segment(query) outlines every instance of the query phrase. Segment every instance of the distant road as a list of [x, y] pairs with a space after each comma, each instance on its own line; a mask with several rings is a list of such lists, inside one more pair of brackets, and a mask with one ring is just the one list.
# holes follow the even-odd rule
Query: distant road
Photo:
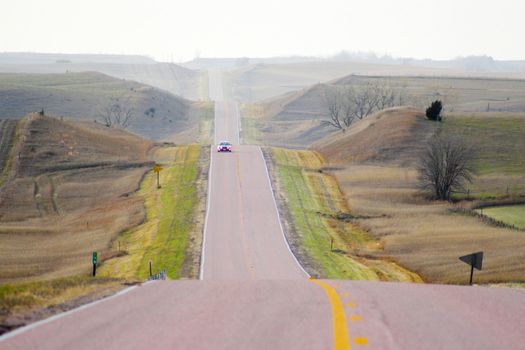
[[210, 74], [210, 95], [216, 99], [216, 141], [224, 139], [234, 142], [234, 152], [230, 154], [217, 154], [212, 146], [210, 186], [201, 275], [202, 281], [157, 281], [127, 290], [122, 294], [35, 325], [0, 337], [0, 349], [296, 349], [525, 349], [525, 290], [515, 289], [348, 281], [310, 280], [290, 252], [282, 233], [276, 208], [260, 149], [255, 146], [239, 145], [239, 117], [237, 105], [231, 101], [222, 101], [220, 72]]
[[215, 103], [215, 144], [225, 139], [233, 143], [233, 153], [218, 153], [212, 148], [210, 172], [210, 190], [208, 194], [209, 207], [204, 235], [205, 239], [201, 279], [284, 279], [307, 278], [287, 247], [281, 227], [264, 159], [260, 148], [256, 146], [239, 145], [239, 109], [236, 102], [222, 100], [222, 80], [219, 73], [214, 72], [210, 77], [210, 95], [218, 99]]

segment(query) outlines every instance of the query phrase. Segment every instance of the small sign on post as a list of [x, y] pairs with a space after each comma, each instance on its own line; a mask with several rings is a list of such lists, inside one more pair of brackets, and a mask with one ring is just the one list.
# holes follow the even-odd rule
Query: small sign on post
[[97, 253], [95, 250], [92, 254], [93, 273], [92, 273], [94, 278], [96, 275], [97, 258]]
[[155, 163], [153, 170], [157, 175], [157, 188], [159, 189], [161, 188], [160, 183], [160, 172], [163, 168], [160, 165], [156, 164]]
[[475, 268], [478, 270], [482, 270], [483, 252], [481, 251], [482, 252], [478, 252], [466, 255], [459, 257], [459, 261], [460, 260], [471, 266], [471, 271], [470, 276], [469, 285], [472, 285], [473, 281], [473, 277], [474, 269]]

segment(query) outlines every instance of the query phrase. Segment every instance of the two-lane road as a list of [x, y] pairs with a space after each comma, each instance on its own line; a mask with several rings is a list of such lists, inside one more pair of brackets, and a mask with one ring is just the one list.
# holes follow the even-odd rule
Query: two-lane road
[[258, 146], [239, 145], [239, 112], [236, 102], [223, 100], [221, 72], [211, 72], [210, 77], [210, 95], [216, 102], [215, 141], [227, 140], [235, 144], [232, 154], [217, 154], [212, 145], [207, 212], [201, 266], [201, 281], [160, 281], [129, 289], [121, 294], [0, 337], [0, 349], [304, 349], [525, 349], [525, 291], [515, 289], [370, 282], [310, 280], [291, 253], [283, 235], [264, 160]]
[[284, 237], [264, 158], [259, 146], [240, 145], [240, 120], [238, 104], [233, 101], [223, 101], [223, 91], [221, 74], [215, 71], [210, 73], [210, 96], [215, 99], [215, 144], [225, 140], [233, 144], [233, 153], [218, 153], [212, 145], [210, 169], [210, 182], [201, 267], [201, 279], [295, 279], [308, 277], [291, 253]]

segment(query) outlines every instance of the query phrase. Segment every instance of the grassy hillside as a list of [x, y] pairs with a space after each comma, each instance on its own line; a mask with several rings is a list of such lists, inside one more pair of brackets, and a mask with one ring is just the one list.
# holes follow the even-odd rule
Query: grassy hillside
[[444, 75], [459, 74], [459, 72], [445, 69], [437, 69], [408, 66], [354, 62], [330, 61], [320, 61], [316, 62], [305, 62], [282, 64], [259, 64], [237, 69], [231, 71], [233, 92], [235, 98], [244, 102], [256, 102], [293, 91], [299, 90], [318, 83], [323, 83], [338, 78], [352, 74], [387, 76], [392, 75]]
[[7, 118], [19, 118], [29, 113], [44, 110], [46, 114], [86, 121], [96, 121], [101, 122], [100, 114], [107, 108], [116, 104], [133, 112], [133, 118], [129, 130], [147, 138], [155, 140], [165, 140], [181, 142], [194, 141], [199, 141], [199, 124], [211, 114], [211, 105], [203, 102], [195, 103], [146, 85], [131, 81], [117, 79], [98, 73], [69, 73], [65, 74], [0, 74], [0, 119]]
[[395, 90], [403, 92], [405, 104], [424, 110], [431, 101], [438, 99], [443, 101], [446, 115], [461, 113], [525, 113], [525, 80], [450, 77], [406, 76], [366, 76], [350, 75], [325, 83], [319, 83], [261, 101], [254, 105], [245, 105], [243, 117], [246, 128], [245, 133], [254, 135], [256, 130], [258, 134], [254, 142], [292, 147], [307, 147], [328, 135], [334, 133], [335, 129], [321, 125], [321, 120], [329, 120], [326, 96], [328, 86], [349, 86], [360, 87], [370, 83], [380, 85], [388, 86]]
[[[204, 206], [207, 150], [198, 145], [176, 147], [163, 144], [157, 144], [121, 130], [109, 129], [97, 124], [66, 121], [34, 114], [24, 118], [20, 125], [15, 146], [20, 155], [14, 158], [12, 176], [0, 192], [0, 333], [28, 322], [37, 320], [113, 293], [128, 284], [142, 281], [148, 277], [148, 261], [152, 259], [154, 272], [167, 268], [169, 278], [190, 278], [198, 275]], [[163, 165], [160, 178], [162, 188], [157, 190], [155, 174], [151, 172], [154, 162]], [[98, 251], [98, 271], [96, 279], [91, 277], [91, 253]]]
[[323, 159], [318, 153], [310, 151], [298, 151], [273, 148], [271, 152], [272, 166], [280, 194], [285, 198], [284, 204], [288, 225], [289, 238], [302, 263], [313, 276], [320, 278], [366, 280], [407, 281], [421, 281], [418, 276], [388, 260], [367, 258], [371, 251], [377, 250], [379, 246], [377, 241], [373, 239], [365, 232], [348, 220], [351, 216], [344, 198], [334, 177], [320, 171], [325, 164]]
[[403, 89], [406, 93], [409, 103], [419, 108], [427, 107], [431, 101], [438, 99], [443, 101], [446, 112], [525, 112], [525, 79], [511, 79], [460, 77], [446, 76], [435, 77], [425, 76], [368, 76], [350, 75], [335, 80], [329, 83], [340, 86], [347, 85], [361, 86], [370, 83], [384, 84], [396, 88]]
[[[381, 242], [383, 252], [371, 252], [376, 257], [388, 257], [422, 276], [426, 281], [442, 283], [468, 283], [468, 269], [456, 258], [467, 253], [481, 250], [485, 252], [484, 269], [475, 278], [482, 283], [500, 283], [518, 281], [522, 282], [525, 269], [525, 237], [522, 232], [500, 227], [496, 227], [474, 215], [465, 215], [456, 208], [466, 208], [489, 199], [493, 201], [518, 201], [525, 196], [525, 180], [522, 156], [525, 152], [525, 140], [524, 118], [521, 114], [487, 113], [468, 114], [454, 113], [438, 125], [425, 119], [419, 114], [410, 110], [394, 109], [380, 114], [356, 125], [344, 134], [324, 140], [316, 146], [327, 159], [347, 198], [351, 214], [358, 217], [352, 221]], [[469, 187], [470, 193], [458, 194], [457, 199], [469, 199], [455, 204], [426, 201], [419, 191], [415, 167], [415, 151], [423, 145], [421, 141], [435, 132], [458, 134], [478, 150], [478, 165], [479, 173]]]
[[132, 134], [95, 125], [62, 122], [53, 118], [30, 115], [22, 131], [20, 153], [14, 171], [16, 175], [5, 186], [0, 194], [0, 282], [19, 281], [37, 278], [46, 279], [81, 273], [88, 273], [90, 268], [90, 255], [92, 251], [104, 252], [113, 238], [124, 229], [137, 225], [145, 218], [141, 200], [129, 195], [136, 191], [143, 175], [152, 166], [148, 154], [153, 144]]
[[61, 74], [69, 72], [99, 72], [120, 79], [132, 80], [155, 87], [192, 100], [207, 99], [207, 71], [198, 72], [172, 63], [159, 63], [148, 57], [128, 55], [97, 55], [63, 54], [10, 53], [0, 53], [0, 72], [5, 73], [57, 74]]
[[161, 189], [157, 189], [156, 174], [151, 172], [145, 177], [138, 195], [144, 199], [147, 220], [142, 224], [125, 232], [114, 243], [112, 247], [114, 251], [122, 250], [126, 253], [107, 261], [101, 269], [101, 275], [112, 277], [119, 277], [144, 279], [149, 277], [149, 261], [152, 262], [154, 273], [166, 269], [169, 278], [197, 278], [200, 260], [200, 253], [202, 227], [199, 223], [203, 222], [203, 212], [197, 212], [202, 209], [200, 199], [204, 186], [202, 175], [202, 151], [207, 154], [206, 150], [197, 145], [161, 148], [155, 151], [154, 158], [157, 164], [161, 164], [163, 168], [160, 175]]
[[312, 146], [333, 163], [346, 163], [350, 161], [382, 161], [413, 165], [426, 140], [437, 130], [437, 125], [428, 121], [422, 112], [414, 108], [398, 107], [385, 110], [355, 123], [348, 131], [329, 135]]

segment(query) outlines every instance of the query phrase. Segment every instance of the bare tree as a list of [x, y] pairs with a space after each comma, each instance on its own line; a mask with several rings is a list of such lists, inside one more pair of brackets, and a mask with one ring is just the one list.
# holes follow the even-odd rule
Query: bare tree
[[106, 107], [99, 112], [98, 116], [106, 127], [120, 127], [126, 129], [130, 125], [132, 121], [134, 116], [132, 108], [123, 107], [118, 102]]
[[453, 193], [461, 192], [465, 192], [464, 183], [471, 183], [475, 172], [473, 162], [475, 158], [475, 153], [472, 147], [468, 145], [460, 138], [456, 136], [445, 136], [435, 135], [428, 143], [426, 149], [421, 155], [419, 161], [418, 168], [420, 184], [423, 189], [431, 192], [434, 199], [445, 200], [450, 201]]
[[330, 119], [321, 121], [321, 124], [331, 126], [344, 131], [343, 118], [344, 118], [343, 111], [345, 107], [346, 103], [346, 99], [344, 95], [339, 88], [335, 87], [330, 87], [325, 93], [324, 97], [326, 105], [327, 105]]
[[363, 86], [358, 86], [348, 85], [341, 87], [333, 86], [325, 92], [325, 99], [329, 112], [330, 120], [321, 121], [325, 125], [329, 125], [342, 130], [349, 127], [356, 119], [363, 119], [377, 111], [403, 104], [406, 100], [406, 90], [395, 88], [382, 81], [377, 82], [368, 82]]

